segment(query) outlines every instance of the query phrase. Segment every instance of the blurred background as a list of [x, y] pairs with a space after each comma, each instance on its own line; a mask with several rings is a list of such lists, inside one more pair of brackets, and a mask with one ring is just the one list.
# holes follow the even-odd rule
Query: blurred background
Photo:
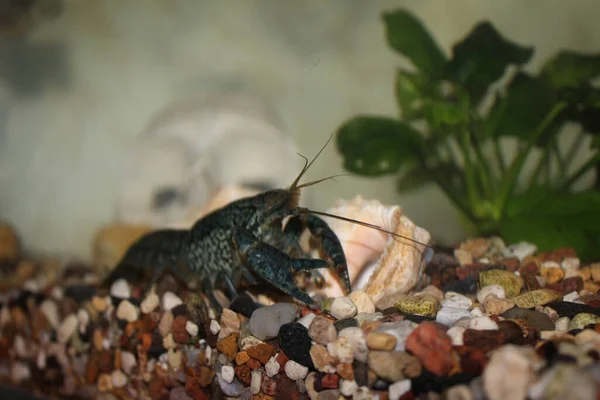
[[[590, 0], [498, 1], [487, 0], [373, 1], [352, 0], [308, 1], [247, 0], [239, 3], [196, 0], [0, 0], [0, 217], [14, 225], [24, 240], [25, 247], [39, 253], [89, 258], [92, 238], [99, 228], [116, 220], [165, 224], [185, 218], [191, 203], [204, 204], [216, 187], [240, 183], [259, 188], [284, 185], [292, 180], [304, 161], [295, 155], [296, 150], [311, 158], [342, 123], [360, 112], [394, 116], [397, 112], [393, 87], [395, 67], [409, 65], [386, 46], [381, 12], [403, 7], [416, 14], [446, 51], [479, 21], [488, 19], [507, 39], [535, 47], [531, 71], [561, 48], [593, 53], [600, 48], [600, 2]], [[465, 237], [454, 208], [436, 186], [408, 194], [397, 193], [394, 178], [374, 179], [343, 177], [306, 189], [307, 205], [323, 211], [340, 199], [358, 195], [400, 205], [413, 221], [430, 231], [439, 242], [451, 243]], [[306, 181], [344, 172], [333, 142], [307, 174]]]

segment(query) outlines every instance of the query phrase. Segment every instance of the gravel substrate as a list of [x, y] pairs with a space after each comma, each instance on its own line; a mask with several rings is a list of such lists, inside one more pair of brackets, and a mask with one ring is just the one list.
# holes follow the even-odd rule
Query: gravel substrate
[[233, 300], [217, 319], [202, 296], [188, 291], [171, 279], [163, 279], [155, 291], [141, 299], [142, 288], [122, 280], [115, 282], [107, 293], [94, 288], [95, 273], [84, 266], [71, 266], [57, 280], [48, 278], [50, 269], [24, 260], [16, 263], [13, 282], [20, 282], [21, 289], [4, 291], [0, 313], [0, 382], [46, 397], [120, 399], [209, 399], [218, 398], [267, 399], [418, 399], [600, 399], [600, 295], [600, 264], [582, 265], [573, 250], [565, 249], [539, 254], [533, 244], [521, 243], [506, 248], [498, 239], [478, 239], [465, 242], [451, 255], [437, 254], [424, 271], [418, 291], [381, 299], [376, 305], [365, 292], [355, 291], [348, 296], [324, 301], [319, 311], [291, 303], [256, 304], [266, 298], [243, 295]]

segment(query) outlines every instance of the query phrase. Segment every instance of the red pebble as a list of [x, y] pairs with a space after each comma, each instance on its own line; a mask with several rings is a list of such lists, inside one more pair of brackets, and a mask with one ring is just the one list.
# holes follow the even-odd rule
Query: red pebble
[[264, 374], [263, 375], [263, 379], [261, 385], [261, 389], [263, 393], [270, 396], [274, 396], [277, 388], [277, 385], [275, 381]]
[[425, 368], [431, 372], [439, 376], [447, 375], [453, 368], [455, 364], [454, 355], [452, 348], [452, 342], [450, 338], [446, 333], [444, 327], [437, 323], [425, 321], [421, 323], [409, 336], [406, 341], [406, 349], [418, 358]]
[[261, 367], [261, 363], [258, 360], [250, 358], [245, 364], [252, 370], [255, 370], [260, 368]]
[[289, 359], [283, 351], [280, 351], [280, 352], [276, 358], [276, 360], [280, 366], [280, 369], [283, 369], [285, 365]]
[[247, 363], [239, 366], [235, 367], [235, 374], [238, 379], [243, 383], [248, 386], [251, 382], [251, 372], [250, 368], [247, 364]]
[[336, 374], [332, 373], [328, 373], [322, 378], [321, 383], [322, 387], [328, 389], [334, 389], [338, 388], [339, 384], [339, 376]]

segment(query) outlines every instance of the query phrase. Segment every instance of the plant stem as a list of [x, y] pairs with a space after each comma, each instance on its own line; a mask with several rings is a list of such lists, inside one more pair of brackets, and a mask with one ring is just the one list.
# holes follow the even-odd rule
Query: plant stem
[[499, 141], [499, 138], [494, 138], [493, 140], [493, 144], [494, 152], [496, 156], [498, 164], [501, 174], [503, 174], [506, 170], [506, 163], [505, 161], [503, 152]]
[[569, 167], [573, 161], [573, 160], [580, 148], [583, 143], [585, 136], [582, 128], [578, 128], [577, 135], [571, 146], [567, 152], [564, 159], [567, 171], [568, 171]]
[[493, 193], [492, 176], [491, 168], [481, 148], [479, 141], [474, 137], [473, 145], [478, 161], [482, 168], [478, 168], [480, 178], [487, 198], [490, 199], [493, 197]]
[[560, 103], [557, 104], [539, 126], [526, 144], [518, 153], [513, 160], [506, 174], [504, 175], [500, 185], [499, 194], [496, 201], [497, 209], [504, 215], [507, 202], [514, 189], [517, 178], [522, 169], [524, 163], [532, 148], [542, 134], [562, 110], [566, 107], [566, 103]]
[[476, 191], [476, 187], [474, 170], [470, 152], [471, 150], [470, 139], [468, 130], [464, 129], [460, 133], [461, 145], [464, 159], [465, 169], [466, 185], [467, 193], [472, 209], [476, 208], [478, 201], [478, 196]]
[[598, 163], [600, 162], [600, 154], [595, 154], [576, 171], [572, 176], [568, 178], [566, 182], [564, 182], [560, 189], [562, 190], [566, 190], [570, 189], [573, 184], [578, 180], [587, 172], [592, 168]]

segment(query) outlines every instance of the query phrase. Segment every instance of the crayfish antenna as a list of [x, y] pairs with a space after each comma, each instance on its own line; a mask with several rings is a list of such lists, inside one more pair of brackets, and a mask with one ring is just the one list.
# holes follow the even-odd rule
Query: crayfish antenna
[[[312, 165], [320, 155], [327, 146], [333, 137], [334, 133], [333, 131], [329, 138], [312, 160], [309, 162], [307, 158], [300, 154], [299, 155], [305, 160], [305, 164], [301, 171], [290, 187], [290, 190], [294, 190], [299, 189], [298, 184], [301, 178]], [[306, 187], [306, 185], [303, 185], [299, 187]]]

